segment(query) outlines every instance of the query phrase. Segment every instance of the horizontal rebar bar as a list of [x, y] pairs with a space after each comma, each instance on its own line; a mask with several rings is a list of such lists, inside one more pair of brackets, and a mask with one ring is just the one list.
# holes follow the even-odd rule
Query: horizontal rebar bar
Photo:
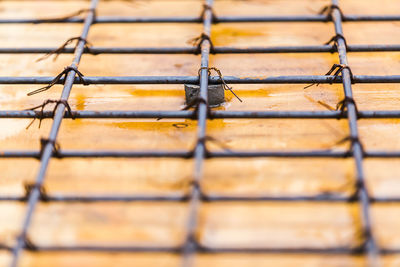
[[[291, 76], [240, 77], [228, 76], [224, 76], [224, 81], [229, 84], [306, 84], [317, 83], [321, 84], [342, 83], [342, 76], [320, 75], [293, 75]], [[199, 80], [198, 76], [85, 76], [84, 79], [87, 84], [198, 84]], [[2, 76], [0, 79], [0, 84], [48, 84], [52, 82], [55, 77], [8, 77]], [[353, 83], [400, 83], [400, 75], [373, 76], [369, 75], [354, 75]], [[209, 84], [220, 84], [220, 76], [209, 76]], [[82, 80], [78, 77], [75, 77], [74, 84], [83, 84]], [[55, 84], [63, 84], [66, 79], [62, 78]]]
[[[331, 247], [325, 248], [301, 247], [297, 248], [283, 247], [253, 247], [242, 247], [232, 248], [226, 247], [227, 248], [208, 247], [203, 245], [197, 249], [197, 252], [207, 254], [222, 253], [231, 254], [229, 253], [260, 254], [323, 254], [354, 255], [358, 255], [362, 252], [360, 248], [351, 246], [347, 247]], [[118, 252], [141, 253], [174, 253], [181, 254], [183, 247], [181, 246], [115, 246], [81, 245], [71, 246], [65, 246], [37, 245], [35, 244], [33, 248], [24, 248], [35, 253], [42, 252], [61, 252], [65, 251], [72, 252]], [[400, 254], [400, 249], [382, 248], [379, 253], [383, 255], [392, 254]], [[0, 250], [11, 250], [10, 246], [4, 245], [0, 245]]]
[[[224, 119], [228, 118], [235, 119], [292, 119], [336, 119], [345, 118], [347, 115], [347, 111], [263, 111], [217, 111], [210, 111], [210, 117], [214, 119]], [[95, 119], [124, 119], [153, 118], [155, 119], [170, 118], [194, 119], [195, 115], [196, 115], [194, 111], [169, 111], [165, 110], [154, 111], [150, 110], [144, 111], [124, 111], [118, 110], [96, 111], [87, 110], [85, 111], [73, 111], [73, 117], [68, 111], [64, 114], [64, 118]], [[47, 119], [53, 117], [53, 111], [48, 110], [44, 111], [23, 110], [19, 111], [15, 110], [4, 110], [0, 112], [0, 118], [40, 118]], [[384, 111], [379, 110], [377, 111], [359, 111], [358, 114], [360, 119], [378, 119], [400, 118], [400, 110], [392, 110]]]
[[[307, 53], [330, 52], [336, 51], [334, 45], [310, 45], [308, 46], [282, 46], [260, 47], [248, 47], [244, 48], [238, 47], [213, 47], [213, 54], [236, 54], [259, 53]], [[84, 53], [97, 55], [98, 54], [197, 54], [198, 51], [196, 47], [90, 47], [90, 49], [85, 49]], [[391, 52], [400, 51], [400, 45], [383, 45], [348, 45], [348, 52]], [[6, 48], [0, 48], [0, 54], [25, 54], [48, 53], [55, 51], [58, 47], [33, 47], [29, 48], [25, 47], [10, 47]], [[65, 48], [57, 52], [68, 54], [72, 54], [75, 50], [72, 48]]]
[[[157, 150], [153, 151], [149, 150], [145, 151], [125, 150], [63, 150], [65, 149], [57, 151], [52, 157], [61, 158], [187, 158], [193, 158], [193, 151], [168, 150]], [[324, 150], [272, 151], [273, 150], [258, 151], [238, 151], [231, 150], [227, 151], [207, 151], [207, 158], [247, 158], [266, 157], [289, 158], [342, 158], [351, 157], [353, 153], [346, 151]], [[0, 158], [38, 158], [40, 155], [40, 151], [34, 150], [4, 150], [0, 152]], [[366, 151], [363, 157], [370, 158], [396, 158], [400, 157], [400, 151]]]
[[[186, 194], [166, 194], [160, 195], [154, 194], [144, 195], [128, 194], [130, 195], [118, 194], [101, 194], [77, 195], [53, 193], [50, 194], [46, 192], [46, 195], [41, 197], [41, 201], [48, 202], [78, 202], [82, 203], [105, 202], [185, 202], [190, 199], [190, 195]], [[207, 202], [325, 202], [329, 203], [346, 202], [355, 202], [356, 200], [351, 196], [341, 196], [339, 192], [332, 192], [313, 195], [276, 196], [272, 195], [242, 195], [212, 194], [202, 193], [200, 197], [202, 201]], [[383, 203], [400, 203], [400, 197], [370, 197], [370, 202]], [[0, 201], [7, 201], [26, 202], [26, 196], [5, 195], [6, 196], [0, 196]]]
[[[325, 15], [296, 15], [294, 16], [218, 16], [216, 20], [220, 23], [233, 23], [238, 22], [242, 23], [247, 22], [325, 22], [332, 21]], [[94, 23], [98, 24], [103, 23], [201, 23], [204, 21], [199, 17], [143, 17], [119, 16], [98, 16]], [[76, 17], [63, 20], [55, 20], [53, 19], [49, 20], [38, 18], [20, 18], [0, 19], [0, 24], [15, 24], [26, 23], [30, 24], [49, 23], [83, 23], [84, 19], [82, 18]], [[400, 21], [400, 15], [345, 15], [342, 21], [350, 21], [354, 22], [359, 21]]]

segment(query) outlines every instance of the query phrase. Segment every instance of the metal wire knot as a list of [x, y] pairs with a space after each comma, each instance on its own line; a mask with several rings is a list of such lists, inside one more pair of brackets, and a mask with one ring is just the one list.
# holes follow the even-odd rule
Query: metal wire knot
[[333, 46], [331, 51], [330, 51], [331, 53], [338, 52], [338, 39], [342, 39], [344, 42], [347, 51], [348, 49], [347, 42], [345, 38], [342, 34], [337, 34], [330, 39], [330, 40], [323, 44], [327, 45], [331, 44], [333, 41]]
[[62, 17], [58, 18], [42, 19], [35, 21], [35, 24], [45, 23], [54, 22], [64, 22], [72, 18], [74, 18], [81, 15], [85, 13], [92, 12], [94, 17], [93, 20], [94, 22], [96, 19], [96, 10], [92, 8], [88, 9], [81, 9], [69, 15]]
[[185, 107], [180, 110], [190, 110], [188, 109], [193, 108], [195, 109], [193, 114], [192, 119], [196, 119], [198, 118], [198, 114], [199, 104], [202, 103], [206, 105], [207, 109], [207, 114], [208, 118], [212, 118], [211, 108], [210, 107], [207, 100], [203, 98], [198, 96], [199, 97], [194, 98], [188, 103], [187, 103]]
[[200, 36], [190, 39], [187, 43], [192, 45], [196, 47], [195, 53], [193, 54], [197, 55], [201, 53], [201, 47], [202, 43], [206, 40], [209, 42], [210, 46], [210, 52], [211, 54], [215, 54], [215, 51], [214, 46], [210, 38], [210, 36], [204, 33], [203, 32]]
[[201, 21], [205, 22], [205, 14], [207, 10], [210, 10], [211, 12], [211, 22], [213, 23], [217, 23], [218, 21], [216, 14], [215, 14], [213, 9], [212, 6], [211, 6], [207, 4], [203, 4], [203, 8], [201, 13], [200, 16]]
[[41, 138], [40, 141], [40, 147], [41, 145], [40, 152], [40, 158], [42, 157], [44, 150], [47, 144], [51, 144], [53, 148], [52, 154], [60, 158], [59, 149], [60, 151], [60, 145], [53, 140], [45, 138]]
[[40, 199], [43, 201], [48, 201], [49, 199], [49, 198], [43, 185], [36, 184], [32, 183], [26, 183], [24, 184], [25, 194], [25, 199], [27, 200], [31, 194], [33, 190], [38, 190], [40, 194]]
[[50, 83], [49, 85], [45, 86], [28, 93], [27, 95], [29, 96], [46, 91], [48, 90], [56, 84], [65, 76], [64, 78], [64, 82], [65, 84], [65, 79], [67, 75], [70, 71], [74, 71], [78, 76], [81, 83], [85, 85], [89, 85], [89, 83], [84, 80], [84, 76], [76, 67], [68, 66], [69, 67], [65, 67], [63, 71], [56, 76]]
[[[361, 248], [364, 252], [366, 250], [368, 243], [372, 237], [372, 230], [370, 225], [367, 226], [360, 230], [360, 236], [363, 240], [362, 245], [361, 243]], [[364, 182], [358, 181], [356, 182], [356, 186], [357, 194], [363, 187], [365, 188]], [[359, 184], [361, 185], [358, 185]]]
[[349, 135], [342, 139], [337, 142], [336, 145], [339, 145], [348, 142], [350, 142], [350, 147], [347, 153], [346, 152], [346, 157], [347, 157], [351, 156], [354, 152], [354, 145], [357, 144], [359, 145], [361, 149], [362, 155], [365, 155], [365, 152], [364, 147], [359, 138], [360, 137], [354, 136]]
[[[324, 75], [326, 76], [331, 75], [334, 77], [329, 79], [329, 83], [332, 84], [337, 79], [344, 69], [348, 69], [350, 73], [351, 84], [352, 83], [354, 83], [354, 78], [351, 70], [349, 66], [342, 64], [333, 64], [333, 65], [329, 71]], [[319, 86], [320, 83], [312, 83], [312, 84], [305, 86], [304, 89], [306, 89], [316, 84], [316, 86]]]
[[223, 78], [223, 76], [221, 72], [218, 68], [214, 67], [201, 67], [198, 71], [199, 78], [200, 76], [201, 70], [206, 69], [208, 70], [208, 76], [211, 76], [211, 72], [212, 70], [216, 72], [219, 77], [221, 82], [224, 89], [224, 90], [228, 90], [241, 102], [243, 102], [233, 90], [233, 88], [229, 86], [228, 85]]
[[344, 19], [344, 15], [341, 9], [338, 5], [334, 4], [330, 4], [332, 5], [327, 5], [322, 8], [318, 13], [319, 15], [323, 15], [326, 14], [326, 17], [327, 21], [331, 21], [333, 20], [332, 15], [332, 13], [334, 9], [338, 10], [340, 14], [343, 21], [345, 21]]
[[[54, 119], [55, 112], [58, 106], [58, 105], [63, 104], [67, 110], [70, 115], [72, 119], [75, 119], [75, 116], [71, 109], [71, 108], [67, 100], [56, 100], [46, 99], [42, 104], [25, 110], [31, 110], [33, 111], [39, 108], [40, 108], [39, 117], [38, 115], [39, 120], [39, 124], [38, 128], [40, 129], [42, 120], [43, 120], [44, 116], [44, 110], [45, 106], [49, 104], [54, 103], [56, 104], [53, 110], [52, 118], [53, 117]], [[33, 124], [37, 117], [34, 117], [34, 118], [31, 122], [26, 128], [27, 130]]]
[[[198, 191], [200, 195], [200, 199], [204, 201], [207, 201], [208, 199], [207, 195], [204, 193], [201, 185], [199, 181], [195, 179], [191, 179], [188, 184], [189, 188], [193, 188]], [[196, 244], [196, 245], [199, 249], [201, 246], [195, 238], [193, 239]], [[190, 200], [190, 196], [189, 194], [189, 198]]]
[[354, 105], [356, 112], [358, 118], [359, 116], [359, 114], [357, 106], [355, 101], [352, 97], [346, 96], [341, 101], [337, 103], [336, 108], [336, 110], [341, 110], [342, 112], [341, 116], [344, 112], [347, 108], [347, 105], [350, 103]]
[[219, 140], [211, 136], [206, 135], [206, 136], [203, 137], [198, 139], [196, 144], [193, 150], [193, 154], [197, 146], [198, 145], [200, 144], [204, 146], [205, 153], [205, 157], [208, 158], [210, 157], [210, 153], [207, 148], [206, 143], [207, 142], [211, 142], [213, 143], [222, 149], [228, 152], [231, 152], [231, 149], [225, 144]]
[[[357, 250], [361, 253], [366, 250], [366, 246], [373, 236], [372, 235], [372, 230], [370, 225], [369, 224], [364, 227], [360, 229], [356, 232], [357, 237], [362, 240], [361, 244], [358, 246]], [[360, 179], [356, 179], [354, 186], [355, 188], [354, 192], [352, 194], [349, 199], [350, 202], [357, 201], [361, 200], [360, 199], [359, 194], [361, 190], [365, 191], [367, 195], [367, 198], [370, 199], [370, 197], [366, 189], [365, 181]]]
[[37, 251], [39, 250], [37, 246], [33, 243], [27, 235], [26, 233], [22, 233], [18, 238], [23, 244], [24, 248], [25, 248], [30, 251]]
[[70, 38], [66, 41], [58, 48], [46, 54], [40, 58], [35, 61], [38, 62], [43, 60], [53, 55], [55, 55], [53, 59], [53, 61], [57, 61], [56, 60], [66, 47], [68, 45], [74, 41], [76, 40], [78, 41], [75, 47], [75, 49], [79, 42], [79, 41], [83, 41], [84, 43], [84, 50], [92, 54], [96, 54], [91, 50], [92, 44], [86, 40], [86, 39], [79, 36], [80, 37], [74, 37]]

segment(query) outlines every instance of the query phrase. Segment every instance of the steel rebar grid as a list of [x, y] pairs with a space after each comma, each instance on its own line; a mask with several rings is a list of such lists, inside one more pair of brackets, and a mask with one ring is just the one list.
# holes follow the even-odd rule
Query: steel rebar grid
[[[317, 253], [322, 252], [325, 250], [315, 249], [316, 250], [305, 248], [301, 248], [294, 250], [287, 249], [283, 248], [276, 248], [272, 249], [259, 249], [261, 250], [253, 249], [233, 249], [227, 250], [221, 249], [209, 250], [212, 251], [219, 252], [230, 251], [236, 253], [240, 252], [244, 252], [247, 253], [248, 251], [253, 252], [269, 253], [268, 252], [268, 251], [279, 252], [281, 252], [280, 251], [284, 253], [289, 251], [289, 253], [298, 251], [300, 252]], [[157, 249], [155, 249], [155, 250], [150, 247], [132, 248], [123, 248], [103, 247], [72, 247], [68, 248], [62, 247], [63, 248], [58, 248], [58, 249], [63, 250], [78, 250], [82, 249], [84, 250], [86, 249], [92, 251], [98, 251], [96, 250], [103, 251], [120, 251], [119, 249], [130, 251], [135, 252], [133, 251], [152, 252], [157, 251]], [[298, 154], [294, 153], [295, 154], [291, 154], [291, 152], [287, 153], [269, 154], [269, 152], [265, 152], [257, 153], [250, 152], [246, 153], [238, 153], [235, 155], [240, 156], [247, 156], [251, 157], [264, 156], [280, 156], [285, 157], [298, 156]], [[270, 116], [275, 117], [283, 116], [283, 117], [287, 116], [291, 118], [292, 115], [295, 116], [304, 116], [308, 118], [310, 118], [316, 114], [311, 115], [306, 112], [302, 114], [301, 113], [299, 114], [295, 113], [293, 114], [289, 112], [285, 114], [285, 112], [269, 113], [271, 114], [260, 112], [262, 113], [254, 113], [254, 116], [266, 116], [266, 117]], [[130, 156], [134, 157], [139, 156], [151, 157], [152, 155], [151, 153], [145, 154], [147, 153], [143, 153], [141, 156], [139, 152], [136, 156], [135, 153], [129, 153], [129, 152], [124, 155], [124, 153], [112, 152], [108, 154], [104, 155], [103, 151], [98, 152], [98, 150], [96, 153], [92, 153], [92, 156], [105, 156], [112, 156], [110, 157], [119, 156]], [[393, 77], [385, 78], [387, 77], [368, 76], [367, 81], [372, 82], [370, 81], [375, 82], [379, 81], [384, 82], [398, 82], [399, 77]], [[248, 116], [246, 117], [251, 118], [252, 114], [248, 112], [244, 112], [243, 114], [240, 112], [234, 112], [231, 114], [226, 114], [221, 116], [232, 116], [235, 118], [241, 118], [241, 116]], [[227, 153], [221, 152], [215, 152], [214, 154], [210, 153], [211, 156], [219, 156], [217, 155], [224, 157], [224, 156], [231, 157], [232, 155]], [[148, 113], [145, 112], [141, 114], [134, 114], [130, 113], [132, 117], [139, 116], [153, 116], [151, 111]], [[335, 116], [338, 116], [337, 112], [326, 112], [326, 114], [322, 112], [321, 116], [326, 116], [330, 118], [335, 114]], [[75, 156], [82, 156], [79, 153], [69, 151], [66, 151], [67, 157], [70, 156], [74, 156], [74, 153], [75, 153]], [[343, 249], [333, 249], [331, 250], [337, 252], [342, 253], [346, 253], [350, 252], [346, 249], [341, 248]], [[300, 77], [300, 83], [310, 83], [315, 81], [316, 80], [305, 81], [303, 78], [305, 77]], [[280, 77], [276, 77], [271, 81], [274, 83], [281, 83], [278, 81], [282, 78]], [[299, 83], [297, 82], [296, 81], [296, 75], [293, 79], [293, 77], [289, 77], [289, 82]], [[297, 21], [298, 17], [293, 19], [291, 18], [283, 19], [283, 21]], [[342, 78], [335, 78], [335, 83], [343, 83]], [[119, 77], [111, 77], [111, 80], [113, 80], [119, 83], [120, 82]], [[54, 247], [49, 248], [42, 247], [43, 250], [53, 250], [51, 249], [57, 250], [56, 246]], [[177, 248], [167, 248], [167, 251], [176, 251]], [[140, 83], [140, 76], [139, 79], [134, 79], [137, 77], [133, 78], [135, 84], [136, 82]], [[184, 156], [182, 157], [186, 157], [185, 151], [179, 155], [179, 157]], [[367, 116], [375, 116], [370, 113], [367, 113], [372, 111], [366, 111]], [[90, 156], [91, 152], [87, 153], [83, 153], [83, 155]], [[191, 112], [186, 112], [186, 115], [193, 115], [193, 113]], [[384, 112], [379, 115], [383, 117], [385, 116], [385, 110]], [[323, 82], [324, 83], [330, 83], [329, 79], [328, 79]], [[63, 117], [68, 117], [68, 116], [67, 112], [63, 112], [65, 116]], [[124, 112], [121, 113], [116, 115], [120, 116], [119, 115], [125, 116]], [[300, 153], [301, 157], [305, 156], [309, 156], [308, 154], [302, 155], [302, 153]], [[28, 114], [33, 116], [38, 113], [30, 113]], [[275, 21], [276, 19], [275, 17], [268, 21]], [[214, 77], [216, 83], [218, 81], [218, 77]], [[154, 82], [153, 78], [150, 78], [150, 83]], [[385, 253], [389, 250], [383, 250], [380, 252]], [[122, 82], [125, 82], [130, 79], [132, 78], [128, 76], [128, 79]], [[142, 79], [148, 82], [149, 82], [146, 77]], [[199, 80], [195, 81], [194, 80], [193, 78], [192, 82], [197, 83], [198, 81]], [[349, 116], [346, 111], [344, 114], [345, 116]], [[99, 116], [107, 116], [106, 113], [102, 113], [104, 114]], [[162, 151], [160, 152], [158, 156], [162, 156]], [[197, 22], [201, 22], [202, 21], [197, 18]], [[222, 200], [221, 199], [221, 198], [217, 198], [216, 201]], [[264, 201], [268, 201], [268, 199], [264, 197]], [[213, 83], [214, 82], [211, 77], [211, 83]], [[262, 49], [271, 49], [269, 48], [259, 48]], [[259, 83], [259, 81], [254, 82], [253, 80], [253, 83]], [[381, 17], [385, 19], [384, 20], [388, 18], [386, 17]], [[318, 77], [317, 79], [321, 78], [322, 79], [324, 77]], [[158, 81], [156, 82], [159, 83], [164, 83], [159, 81]], [[281, 80], [285, 80], [284, 83], [288, 81], [284, 79]], [[170, 116], [174, 116], [177, 114], [173, 114]], [[136, 199], [132, 198], [130, 198], [134, 201]], [[109, 79], [109, 76], [104, 79]], [[366, 157], [368, 156], [368, 152], [365, 156]], [[333, 79], [333, 77], [328, 77], [331, 79]], [[38, 154], [40, 153], [38, 152], [33, 152]], [[327, 21], [325, 17], [324, 21]], [[60, 81], [61, 84], [64, 81]], [[394, 114], [397, 111], [393, 111]], [[159, 113], [162, 115], [163, 113], [164, 112]], [[17, 117], [20, 114], [16, 114]], [[273, 201], [275, 200], [273, 199], [269, 199]], [[182, 82], [177, 82], [180, 83], [184, 83], [180, 80]], [[269, 79], [268, 83], [271, 82]], [[181, 251], [178, 247], [179, 252]], [[82, 21], [78, 21], [80, 22], [84, 21], [80, 19]], [[236, 114], [237, 115], [232, 115], [232, 114]], [[155, 21], [153, 22], [157, 22], [159, 21]], [[164, 79], [160, 78], [160, 80]], [[359, 81], [357, 82], [361, 82], [363, 81]], [[49, 116], [51, 115], [49, 112]], [[336, 153], [332, 153], [333, 155]], [[203, 196], [199, 197], [203, 198]], [[138, 199], [140, 200], [140, 196]], [[114, 199], [110, 199], [108, 200], [112, 200]], [[115, 199], [113, 200], [117, 200], [119, 199]], [[163, 251], [166, 251], [164, 250], [160, 249]], [[99, 80], [95, 81], [98, 82]], [[201, 248], [197, 248], [200, 249], [201, 251]], [[182, 114], [184, 114], [183, 111]], [[40, 247], [39, 250], [41, 250]], [[206, 247], [205, 250], [207, 250]], [[258, 18], [253, 18], [256, 19]], [[373, 51], [375, 50], [370, 50]], [[242, 82], [245, 83], [247, 82]], [[207, 113], [206, 116], [207, 118]], [[92, 115], [87, 115], [90, 116]], [[220, 117], [223, 118], [225, 117]], [[343, 152], [342, 155], [343, 157]], [[159, 200], [154, 200], [157, 201]]]
[[[46, 143], [43, 145], [40, 160], [41, 163], [39, 169], [34, 185], [31, 190], [27, 200], [27, 210], [23, 222], [22, 229], [17, 239], [17, 243], [12, 251], [12, 260], [10, 266], [13, 267], [17, 267], [20, 259], [21, 252], [27, 245], [27, 234], [35, 208], [40, 199], [41, 193], [41, 188], [43, 184], [49, 162], [52, 157], [54, 150], [54, 148], [61, 123], [64, 117], [66, 106], [62, 101], [57, 107], [55, 113], [49, 136]], [[85, 46], [85, 39], [87, 38], [89, 30], [95, 18], [95, 10], [99, 0], [91, 0], [90, 9], [85, 19], [80, 41], [78, 43], [76, 47], [75, 55], [70, 67], [77, 69]], [[76, 73], [74, 70], [70, 70], [66, 75], [65, 82], [61, 96], [61, 100], [67, 101], [71, 91]]]
[[[209, 71], [209, 58], [211, 46], [211, 41], [207, 38], [202, 39], [200, 44], [201, 52], [201, 63], [199, 71], [200, 88], [198, 98], [199, 100], [197, 106], [197, 117], [198, 121], [197, 128], [197, 139], [194, 151], [194, 170], [189, 205], [188, 216], [186, 224], [186, 235], [183, 248], [182, 263], [182, 267], [193, 267], [194, 255], [201, 246], [196, 236], [198, 220], [198, 210], [200, 205], [202, 192], [200, 182], [203, 175], [203, 165], [206, 154], [206, 148], [205, 144], [206, 138], [206, 127], [209, 107], [208, 104], [208, 93]], [[211, 33], [213, 0], [204, 0], [204, 5], [209, 7], [204, 9], [203, 32], [206, 36], [211, 37]]]
[[[370, 212], [370, 201], [365, 182], [365, 178], [363, 166], [363, 149], [358, 131], [357, 114], [357, 110], [355, 102], [353, 98], [352, 85], [352, 75], [351, 71], [348, 67], [342, 69], [343, 87], [345, 98], [351, 99], [354, 101], [346, 101], [342, 103], [347, 109], [348, 122], [350, 131], [351, 148], [353, 152], [353, 156], [355, 161], [356, 172], [355, 189], [355, 195], [360, 204], [361, 222], [362, 232], [361, 230], [362, 241], [361, 248], [367, 253], [367, 266], [376, 267], [380, 266], [379, 251], [376, 244], [372, 228]], [[336, 43], [338, 48], [339, 62], [344, 66], [348, 66], [346, 43], [343, 33], [342, 26], [342, 13], [339, 8], [339, 0], [332, 0], [331, 11], [330, 11], [335, 29], [336, 36], [338, 36]]]

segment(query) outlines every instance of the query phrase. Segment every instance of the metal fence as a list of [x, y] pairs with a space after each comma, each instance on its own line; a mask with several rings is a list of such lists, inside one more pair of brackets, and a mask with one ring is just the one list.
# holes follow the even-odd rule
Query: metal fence
[[[40, 166], [34, 183], [26, 187], [26, 197], [0, 196], [0, 201], [25, 201], [27, 207], [20, 234], [14, 247], [2, 245], [0, 249], [12, 251], [12, 267], [17, 267], [23, 250], [42, 251], [93, 251], [116, 252], [168, 252], [182, 254], [182, 266], [192, 266], [194, 256], [197, 252], [208, 253], [306, 253], [361, 254], [365, 255], [369, 266], [379, 266], [380, 254], [400, 253], [398, 250], [379, 248], [371, 228], [370, 209], [370, 202], [400, 202], [400, 198], [374, 198], [370, 196], [366, 187], [363, 165], [363, 158], [400, 158], [400, 151], [365, 151], [359, 137], [357, 119], [382, 118], [400, 118], [400, 111], [358, 111], [352, 92], [352, 83], [400, 83], [400, 75], [378, 76], [353, 75], [347, 61], [347, 52], [400, 51], [400, 45], [348, 45], [342, 30], [342, 23], [348, 21], [400, 21], [400, 16], [368, 16], [343, 14], [339, 6], [338, 0], [334, 0], [319, 15], [301, 16], [263, 16], [259, 17], [217, 16], [213, 10], [213, 0], [205, 0], [202, 14], [198, 17], [107, 17], [97, 16], [96, 11], [98, 0], [91, 0], [90, 7], [65, 18], [49, 19], [0, 19], [0, 23], [83, 23], [83, 29], [75, 48], [61, 47], [57, 53], [74, 53], [73, 62], [55, 78], [51, 77], [0, 77], [0, 84], [50, 84], [44, 90], [55, 84], [64, 84], [63, 90], [59, 100], [48, 101], [56, 104], [54, 111], [25, 110], [21, 111], [0, 111], [0, 118], [54, 118], [48, 137], [41, 140], [41, 151], [0, 151], [0, 158], [36, 158], [40, 160]], [[359, 204], [361, 225], [362, 242], [358, 247], [304, 248], [239, 248], [235, 247], [227, 248], [208, 247], [197, 240], [195, 235], [199, 205], [204, 201], [292, 201], [355, 202]], [[185, 202], [189, 203], [185, 242], [178, 247], [138, 246], [40, 246], [31, 242], [27, 235], [36, 206], [41, 201], [84, 202], [107, 201], [156, 201]], [[227, 84], [305, 84], [322, 83], [327, 84], [338, 83], [343, 84], [345, 98], [339, 103], [337, 111], [216, 111], [209, 108], [207, 101], [207, 84], [219, 84], [222, 79], [217, 76], [210, 76], [209, 67], [209, 54], [234, 53], [248, 54], [261, 53], [311, 53], [309, 52], [338, 53], [339, 60], [326, 75], [314, 76], [284, 76], [260, 78], [223, 77]], [[304, 158], [353, 158], [356, 168], [356, 174], [354, 178], [354, 193], [349, 197], [330, 195], [284, 197], [264, 196], [260, 197], [250, 196], [245, 197], [212, 195], [204, 193], [201, 186], [204, 158], [255, 158], [257, 157]], [[43, 186], [49, 163], [53, 157], [64, 158], [98, 158], [102, 157], [123, 158], [194, 158], [195, 164], [190, 193], [172, 196], [157, 195], [135, 196], [110, 195], [93, 197], [77, 196], [53, 196], [47, 193]], [[291, 151], [223, 151], [217, 152], [207, 150], [207, 142], [211, 139], [206, 134], [206, 121], [213, 118], [252, 119], [264, 118], [309, 119], [321, 118], [328, 119], [347, 119], [350, 131], [347, 140], [350, 145], [348, 151], [319, 150]], [[155, 151], [87, 150], [63, 150], [57, 146], [57, 137], [62, 120], [71, 118], [184, 118], [197, 120], [197, 142], [193, 150], [183, 151], [159, 150]], [[67, 103], [73, 84], [200, 84], [200, 93], [193, 110], [161, 111], [72, 111]], [[322, 22], [333, 23], [336, 35], [327, 44], [316, 46], [296, 46], [240, 48], [230, 47], [213, 47], [210, 38], [212, 23], [230, 23], [232, 22], [258, 22], [262, 23], [275, 22]], [[194, 47], [145, 48], [107, 48], [89, 46], [86, 40], [90, 27], [95, 23], [203, 23], [203, 33]], [[78, 67], [83, 53], [100, 54], [200, 54], [199, 76], [158, 76], [86, 77], [79, 72]], [[1, 48], [0, 53], [50, 53], [56, 49], [42, 48]], [[37, 108], [44, 107], [46, 103]]]

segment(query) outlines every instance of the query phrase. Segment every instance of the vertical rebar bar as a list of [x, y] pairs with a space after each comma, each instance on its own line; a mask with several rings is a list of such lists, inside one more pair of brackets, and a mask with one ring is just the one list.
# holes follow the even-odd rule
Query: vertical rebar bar
[[[362, 145], [360, 142], [357, 122], [358, 116], [355, 102], [349, 101], [343, 102], [347, 110], [348, 123], [350, 131], [349, 139], [351, 142], [351, 148], [353, 151], [353, 156], [355, 161], [356, 173], [355, 185], [356, 191], [356, 195], [359, 205], [360, 203], [361, 217], [362, 237], [363, 241], [362, 248], [366, 253], [368, 257], [367, 260], [368, 266], [375, 267], [380, 266], [379, 253], [372, 231], [370, 211], [370, 201], [368, 192], [365, 183], [365, 178], [363, 166], [363, 161], [364, 153]], [[339, 0], [332, 0], [331, 16], [335, 27], [335, 32], [337, 37], [337, 46], [340, 64], [348, 66], [346, 41], [343, 36], [342, 21], [342, 13], [339, 8]], [[352, 85], [352, 74], [348, 68], [343, 68], [342, 70], [344, 94], [346, 98], [353, 99]]]
[[[206, 134], [206, 127], [208, 112], [208, 96], [209, 62], [209, 58], [211, 46], [210, 40], [205, 39], [201, 44], [201, 67], [199, 72], [200, 74], [200, 87], [199, 98], [206, 101], [198, 101], [198, 115], [197, 140], [194, 152], [194, 158], [195, 162], [191, 193], [189, 204], [188, 218], [186, 228], [186, 237], [184, 247], [183, 246], [182, 266], [187, 267], [193, 266], [194, 255], [199, 245], [196, 237], [196, 233], [198, 217], [198, 211], [201, 199], [201, 187], [200, 183], [203, 173], [203, 165], [206, 152], [205, 142]], [[205, 0], [203, 22], [203, 34], [210, 37], [211, 35], [212, 15], [213, 0]]]
[[[62, 102], [58, 104], [58, 105], [55, 111], [54, 117], [49, 136], [46, 143], [43, 145], [40, 160], [40, 165], [38, 173], [36, 177], [35, 184], [29, 194], [27, 204], [27, 210], [23, 222], [21, 232], [17, 239], [17, 242], [12, 252], [13, 253], [10, 267], [17, 267], [20, 259], [21, 251], [27, 246], [27, 233], [32, 220], [33, 214], [36, 206], [40, 198], [41, 194], [40, 190], [43, 185], [49, 162], [54, 152], [54, 147], [61, 124], [64, 117], [66, 105]], [[84, 21], [84, 25], [80, 40], [76, 46], [73, 63], [69, 66], [77, 69], [85, 47], [85, 39], [87, 38], [89, 30], [95, 18], [95, 10], [97, 6], [98, 0], [91, 0], [90, 8]], [[61, 96], [61, 100], [67, 101], [69, 97], [74, 81], [76, 75], [76, 71], [70, 70], [66, 76], [65, 82]]]

